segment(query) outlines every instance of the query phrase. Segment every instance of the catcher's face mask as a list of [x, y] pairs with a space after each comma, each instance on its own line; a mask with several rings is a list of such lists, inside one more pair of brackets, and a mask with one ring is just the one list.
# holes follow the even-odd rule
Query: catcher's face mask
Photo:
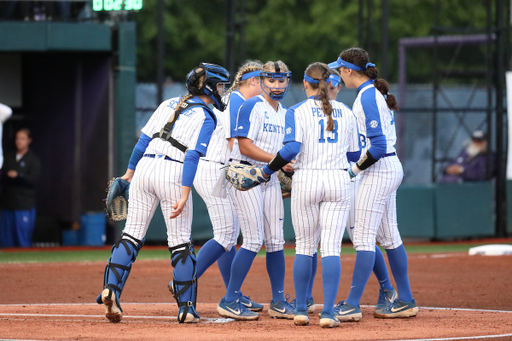
[[261, 71], [261, 80], [260, 82], [263, 92], [273, 100], [279, 100], [283, 99], [286, 95], [288, 91], [291, 84], [291, 71], [285, 72], [281, 72], [278, 63], [274, 62], [275, 72], [271, 72]]

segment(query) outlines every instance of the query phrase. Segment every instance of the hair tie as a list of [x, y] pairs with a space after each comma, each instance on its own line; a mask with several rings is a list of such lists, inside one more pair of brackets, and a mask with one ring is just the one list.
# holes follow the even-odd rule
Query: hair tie
[[366, 70], [367, 69], [370, 67], [375, 67], [375, 64], [371, 63], [367, 63], [365, 66]]

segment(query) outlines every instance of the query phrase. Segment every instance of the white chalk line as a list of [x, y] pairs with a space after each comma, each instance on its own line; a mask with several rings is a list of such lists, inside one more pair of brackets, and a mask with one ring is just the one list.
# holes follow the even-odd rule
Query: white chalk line
[[[98, 306], [98, 303], [36, 303], [32, 304], [0, 304], [0, 307], [4, 306], [6, 307], [13, 306]], [[487, 309], [458, 308], [434, 307], [426, 307], [420, 306], [419, 309], [434, 310], [446, 310], [457, 311], [480, 312], [505, 313], [512, 313], [512, 311], [495, 310]], [[170, 302], [158, 303], [153, 302], [151, 303], [131, 303], [127, 302], [122, 304], [123, 306], [128, 305], [176, 305], [176, 303], [168, 303]], [[372, 305], [362, 305], [359, 307], [375, 307]], [[271, 303], [261, 303], [265, 306], [269, 306]], [[323, 307], [323, 304], [314, 304], [319, 307]], [[215, 303], [197, 303], [200, 304], [217, 304]]]
[[[401, 341], [440, 341], [463, 340], [474, 340], [490, 338], [496, 338], [511, 337], [512, 334], [498, 334], [494, 335], [471, 336], [463, 337], [435, 338], [413, 339], [398, 339]], [[25, 317], [61, 317], [92, 318], [104, 319], [104, 315], [80, 315], [58, 314], [24, 314], [0, 313], [0, 316]], [[480, 309], [462, 308], [425, 307], [418, 307], [423, 310], [443, 310], [456, 311], [479, 312], [504, 313], [512, 313], [511, 311]], [[177, 320], [177, 317], [171, 316], [131, 316], [123, 315], [123, 323], [146, 323], [142, 321], [130, 321], [130, 319], [149, 319], [173, 321]], [[19, 306], [87, 306], [99, 305], [95, 303], [50, 303], [48, 304], [0, 304], [0, 307]], [[235, 321], [234, 319], [224, 318], [201, 318], [202, 323], [226, 323]], [[125, 303], [122, 305], [175, 305], [175, 303]], [[85, 322], [98, 322], [109, 323], [108, 321], [102, 320], [85, 320]], [[72, 322], [78, 321], [68, 319], [64, 320], [60, 319], [57, 321]], [[374, 307], [370, 305], [363, 305], [360, 307]], [[156, 321], [156, 323], [168, 323], [165, 321]], [[0, 339], [0, 341], [12, 341], [7, 339]], [[324, 305], [320, 304], [316, 305], [320, 307]], [[388, 341], [397, 341], [396, 340], [386, 340]], [[268, 303], [263, 305], [269, 305]]]

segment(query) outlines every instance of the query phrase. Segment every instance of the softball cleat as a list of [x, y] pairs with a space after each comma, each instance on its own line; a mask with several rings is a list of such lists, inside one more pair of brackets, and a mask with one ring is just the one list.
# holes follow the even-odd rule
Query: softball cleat
[[340, 324], [340, 320], [334, 315], [329, 313], [323, 312], [322, 311], [320, 318], [320, 326], [323, 328], [331, 328], [338, 327]]
[[120, 323], [123, 314], [121, 309], [115, 292], [111, 289], [106, 288], [102, 291], [101, 295], [101, 299], [105, 308], [105, 314], [108, 320], [113, 323]]
[[397, 298], [394, 302], [385, 308], [374, 312], [374, 316], [378, 318], [404, 318], [415, 317], [418, 312], [418, 308], [414, 299], [410, 302], [405, 302]]
[[398, 296], [396, 291], [394, 289], [390, 290], [381, 289], [380, 288], [378, 301], [374, 309], [375, 311], [384, 309], [385, 308], [391, 304], [396, 300]]
[[308, 314], [308, 310], [303, 308], [300, 308], [296, 310], [295, 313], [293, 320], [295, 325], [300, 326], [304, 326], [309, 324], [310, 320]]
[[362, 317], [362, 314], [359, 306], [355, 307], [350, 305], [345, 301], [342, 301], [338, 303], [334, 309], [334, 315], [342, 322], [350, 322], [354, 321], [355, 322], [359, 321]]

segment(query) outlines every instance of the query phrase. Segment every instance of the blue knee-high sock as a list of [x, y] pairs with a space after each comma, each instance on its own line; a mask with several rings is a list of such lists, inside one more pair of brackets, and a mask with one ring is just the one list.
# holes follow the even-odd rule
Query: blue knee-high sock
[[231, 272], [231, 276], [227, 291], [225, 298], [226, 302], [231, 302], [235, 300], [239, 297], [242, 284], [246, 277], [249, 271], [255, 257], [257, 253], [241, 248], [236, 254], [233, 260], [232, 265]]
[[339, 256], [330, 256], [328, 257], [322, 257], [321, 264], [322, 262], [322, 277], [323, 281], [324, 303], [323, 311], [328, 313], [333, 314], [333, 310], [338, 290], [341, 272], [341, 265]]
[[266, 257], [266, 262], [267, 272], [269, 276], [271, 284], [272, 290], [273, 301], [275, 302], [284, 301], [284, 292], [285, 270], [285, 265], [284, 250], [270, 253], [267, 252]]
[[234, 258], [236, 254], [236, 248], [234, 245], [230, 250], [224, 253], [217, 261], [218, 266], [226, 288], [227, 289], [229, 284], [231, 272], [231, 268], [233, 261]]
[[[191, 257], [188, 255], [184, 264], [181, 260], [176, 263], [173, 273], [173, 277], [174, 281], [188, 281], [192, 280], [194, 273], [194, 265]], [[181, 303], [182, 302], [194, 301], [195, 283], [194, 283], [182, 294], [181, 294], [179, 298]], [[177, 285], [177, 290], [181, 290], [184, 285]]]
[[310, 281], [308, 287], [306, 298], [308, 298], [308, 299], [313, 297], [312, 294], [314, 282], [316, 276], [318, 261], [318, 256], [316, 251], [312, 258], [312, 263], [311, 276]]
[[294, 261], [293, 274], [294, 286], [295, 290], [296, 306], [298, 308], [302, 308], [306, 309], [306, 302], [309, 286], [310, 281], [311, 283], [311, 278], [314, 259], [315, 257], [304, 255], [297, 254]]
[[373, 270], [379, 282], [381, 289], [390, 290], [394, 289], [389, 279], [389, 275], [384, 257], [379, 247], [375, 245], [375, 261], [374, 265]]
[[396, 283], [399, 296], [400, 300], [406, 302], [410, 302], [412, 299], [412, 294], [411, 292], [408, 274], [408, 261], [406, 252], [403, 244], [395, 249], [390, 250], [386, 250], [388, 257], [392, 273]]
[[375, 261], [375, 252], [371, 251], [357, 251], [355, 266], [354, 265], [352, 284], [349, 295], [347, 299], [347, 303], [353, 306], [359, 306], [362, 295], [367, 282], [371, 274]]
[[213, 239], [211, 239], [202, 246], [198, 253], [196, 258], [197, 262], [196, 266], [197, 268], [197, 278], [201, 277], [203, 273], [225, 253], [225, 248]]

